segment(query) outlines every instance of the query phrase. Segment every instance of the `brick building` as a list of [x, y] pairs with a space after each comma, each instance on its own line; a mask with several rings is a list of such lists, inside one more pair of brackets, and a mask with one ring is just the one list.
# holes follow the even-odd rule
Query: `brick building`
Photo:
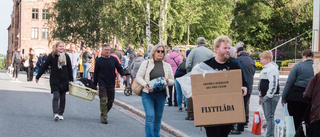
[[30, 48], [32, 47], [37, 55], [41, 53], [47, 53], [51, 52], [51, 49], [53, 42], [49, 42], [49, 33], [50, 29], [47, 25], [49, 12], [49, 7], [58, 0], [12, 0], [14, 4], [13, 5], [13, 11], [11, 15], [11, 23], [8, 28], [8, 39], [7, 62], [8, 66], [11, 62], [12, 54], [16, 46], [17, 47], [21, 47], [21, 51], [22, 55], [28, 54]]

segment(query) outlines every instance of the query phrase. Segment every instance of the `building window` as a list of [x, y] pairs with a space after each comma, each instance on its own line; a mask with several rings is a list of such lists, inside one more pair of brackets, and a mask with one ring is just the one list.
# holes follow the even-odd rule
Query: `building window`
[[49, 19], [49, 10], [47, 9], [43, 9], [42, 12], [42, 19]]
[[32, 28], [32, 38], [34, 39], [38, 39], [38, 28]]
[[38, 13], [39, 13], [38, 9], [33, 8], [32, 11], [32, 19], [38, 19]]
[[42, 39], [48, 39], [48, 28], [43, 28], [42, 31]]
[[12, 41], [12, 45], [14, 41], [14, 34], [12, 34], [12, 39], [11, 37]]

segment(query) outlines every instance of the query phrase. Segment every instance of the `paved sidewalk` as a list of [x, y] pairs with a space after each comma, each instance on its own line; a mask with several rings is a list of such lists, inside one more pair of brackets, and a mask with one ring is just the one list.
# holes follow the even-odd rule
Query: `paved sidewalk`
[[[178, 111], [178, 107], [173, 107], [165, 106], [164, 114], [163, 115], [162, 121], [166, 125], [161, 127], [164, 128], [170, 128], [166, 131], [179, 136], [179, 135], [183, 136], [200, 137], [204, 137], [206, 136], [204, 128], [196, 127], [194, 127], [194, 122], [192, 121], [184, 120], [184, 119], [187, 115], [186, 111], [180, 112]], [[130, 96], [125, 96], [123, 93], [123, 89], [118, 88], [120, 89], [116, 89], [116, 104], [124, 107], [143, 117], [144, 115], [144, 111], [141, 99], [141, 97], [134, 95], [134, 94]], [[249, 127], [244, 129], [246, 130], [240, 135], [228, 135], [231, 137], [260, 137], [265, 136], [265, 134], [259, 135], [255, 135], [251, 133], [252, 123], [252, 117], [254, 113], [259, 107], [258, 103], [259, 99], [257, 95], [252, 95], [250, 101], [250, 118]], [[280, 101], [279, 101], [276, 112], [275, 117], [276, 118], [280, 118], [282, 107]]]

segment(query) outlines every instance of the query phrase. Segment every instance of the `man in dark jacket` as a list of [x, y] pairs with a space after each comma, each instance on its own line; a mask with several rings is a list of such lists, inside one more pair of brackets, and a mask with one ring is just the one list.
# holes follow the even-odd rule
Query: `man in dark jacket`
[[[230, 45], [232, 42], [230, 38], [226, 36], [220, 36], [214, 40], [215, 45], [214, 43], [215, 48], [216, 56], [204, 62], [215, 70], [220, 71], [225, 71], [235, 69], [241, 69], [240, 65], [238, 61], [232, 58], [230, 58]], [[221, 125], [215, 126], [217, 125], [214, 125], [210, 126], [205, 126], [207, 137], [227, 137], [232, 127], [232, 125]], [[243, 96], [246, 96], [248, 84], [247, 83], [244, 75], [243, 75], [242, 76], [242, 82], [243, 88], [242, 86]], [[242, 75], [243, 71], [242, 69]]]
[[[239, 62], [241, 66], [245, 76], [248, 84], [247, 95], [245, 96], [244, 97], [245, 113], [246, 117], [246, 124], [248, 124], [249, 120], [249, 102], [252, 91], [253, 82], [254, 78], [255, 70], [255, 63], [249, 55], [249, 53], [247, 53], [243, 47], [239, 47], [237, 51], [237, 59]], [[231, 134], [242, 134], [240, 133], [244, 131], [244, 128], [245, 124], [238, 124], [237, 129], [231, 131]]]
[[101, 53], [101, 57], [96, 59], [96, 62], [94, 72], [94, 86], [97, 87], [98, 82], [99, 84], [99, 95], [100, 101], [101, 119], [101, 123], [105, 124], [109, 123], [107, 121], [107, 115], [111, 108], [113, 104], [115, 96], [115, 80], [116, 76], [115, 69], [115, 67], [125, 81], [126, 79], [125, 73], [120, 64], [119, 62], [115, 57], [111, 56], [110, 57], [111, 52], [111, 48], [109, 44], [104, 44], [102, 47]]

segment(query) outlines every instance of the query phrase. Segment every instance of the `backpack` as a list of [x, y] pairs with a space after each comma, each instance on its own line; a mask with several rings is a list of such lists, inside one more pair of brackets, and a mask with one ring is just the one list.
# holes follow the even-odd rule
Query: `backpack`
[[185, 72], [186, 74], [186, 59], [183, 59], [183, 62], [178, 66], [177, 70], [182, 71], [180, 72]]

